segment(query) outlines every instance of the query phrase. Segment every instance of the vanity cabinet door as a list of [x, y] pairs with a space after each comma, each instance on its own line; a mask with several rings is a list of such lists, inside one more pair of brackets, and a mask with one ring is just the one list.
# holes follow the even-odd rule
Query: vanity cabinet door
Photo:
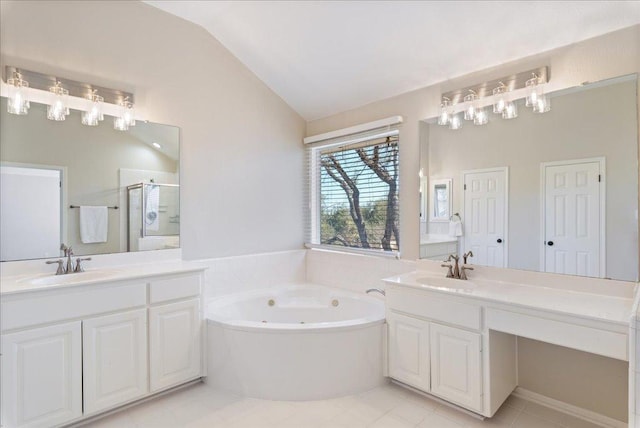
[[147, 347], [147, 317], [146, 308], [133, 311], [98, 317], [83, 321], [83, 356], [84, 370], [83, 375], [84, 397], [84, 412], [88, 415], [110, 408], [142, 396], [148, 392]]
[[73, 322], [2, 335], [2, 427], [48, 427], [60, 425], [82, 416], [82, 368], [81, 321]]
[[430, 329], [431, 343], [431, 392], [447, 400], [476, 411], [482, 412], [481, 367], [481, 337], [480, 333], [475, 333], [434, 323], [431, 323]]
[[430, 391], [429, 354], [429, 322], [393, 313], [389, 313], [387, 319], [389, 331], [388, 338], [389, 360], [389, 376], [397, 380], [426, 392]]
[[199, 298], [186, 301], [149, 308], [150, 378], [150, 390], [154, 392], [198, 377], [201, 373], [201, 323], [199, 305]]

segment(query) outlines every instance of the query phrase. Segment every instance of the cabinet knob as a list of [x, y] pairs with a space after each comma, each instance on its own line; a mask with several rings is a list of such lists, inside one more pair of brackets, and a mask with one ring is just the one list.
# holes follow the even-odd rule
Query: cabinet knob
[[498, 238], [497, 241], [497, 243], [501, 243], [504, 241], [500, 238]]
[[549, 246], [553, 246], [554, 244], [554, 242], [552, 241], [548, 241], [547, 244]]

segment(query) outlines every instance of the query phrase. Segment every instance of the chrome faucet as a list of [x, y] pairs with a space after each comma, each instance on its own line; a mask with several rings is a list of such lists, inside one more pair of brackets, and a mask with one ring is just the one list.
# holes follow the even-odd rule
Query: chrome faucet
[[91, 258], [82, 258], [78, 257], [76, 260], [75, 269], [71, 258], [74, 254], [72, 248], [67, 246], [63, 242], [60, 246], [60, 250], [64, 252], [64, 258], [66, 258], [66, 267], [65, 264], [65, 260], [63, 259], [54, 260], [46, 261], [46, 264], [52, 264], [57, 263], [58, 267], [55, 274], [57, 275], [70, 274], [74, 273], [85, 272], [81, 262], [91, 260]]
[[74, 271], [75, 273], [84, 272], [84, 269], [82, 265], [81, 266], [81, 262], [85, 261], [89, 261], [93, 259], [91, 257], [83, 258], [78, 257], [76, 260], [76, 265]]
[[[460, 256], [453, 254], [449, 255], [448, 257], [441, 266], [449, 268], [445, 278], [451, 278], [456, 279], [467, 280], [466, 270], [473, 270], [473, 267], [466, 266], [468, 257], [473, 257], [473, 253], [470, 251], [463, 255], [463, 264], [461, 267], [459, 263]], [[454, 265], [450, 263], [455, 262]]]
[[460, 278], [459, 261], [459, 256], [452, 254], [448, 256], [447, 262], [452, 262], [452, 259], [455, 263], [455, 264], [453, 268], [453, 278], [458, 279]]
[[73, 264], [71, 258], [71, 257], [74, 253], [71, 247], [66, 247], [63, 249], [65, 257], [67, 258], [65, 273], [70, 274], [68, 273], [73, 273]]
[[56, 260], [52, 260], [46, 261], [46, 264], [52, 264], [57, 263], [58, 265], [56, 272], [56, 275], [61, 275], [65, 274], [65, 271], [63, 266], [64, 262], [64, 260], [63, 259], [60, 259]]

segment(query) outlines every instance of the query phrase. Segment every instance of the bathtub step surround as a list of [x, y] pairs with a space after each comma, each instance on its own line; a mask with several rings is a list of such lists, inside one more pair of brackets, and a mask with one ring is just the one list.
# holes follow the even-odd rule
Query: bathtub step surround
[[460, 412], [431, 399], [391, 384], [378, 387], [360, 394], [325, 400], [300, 402], [263, 400], [244, 397], [212, 388], [204, 384], [198, 384], [186, 389], [174, 392], [155, 400], [138, 405], [82, 426], [89, 428], [285, 428], [457, 428], [465, 427], [520, 428], [595, 428], [599, 426], [533, 402], [511, 396], [492, 419], [480, 420]]
[[204, 373], [202, 351], [202, 314], [201, 291], [204, 267], [196, 263], [163, 261], [165, 262], [100, 268], [101, 275], [85, 276], [78, 274], [79, 282], [60, 284], [42, 279], [57, 278], [49, 274], [26, 274], [2, 278], [2, 425], [8, 427], [59, 426], [79, 421], [201, 377]]
[[364, 391], [384, 383], [383, 368], [384, 356], [385, 314], [384, 303], [365, 294], [310, 284], [300, 284], [238, 293], [212, 300], [207, 308], [207, 347], [208, 375], [205, 381], [215, 387], [250, 397], [272, 400], [312, 400], [332, 398]]
[[[425, 269], [386, 279], [389, 362], [389, 376], [405, 384], [488, 417], [493, 416], [518, 384], [516, 335], [629, 362], [629, 327], [634, 301], [634, 285], [624, 282], [578, 279], [571, 277], [545, 274], [543, 282], [535, 277], [538, 273], [519, 274], [516, 283], [509, 272], [476, 266], [475, 277], [467, 281], [444, 278], [438, 263], [423, 261], [418, 265]], [[590, 412], [592, 420], [613, 426], [626, 426], [623, 422]]]

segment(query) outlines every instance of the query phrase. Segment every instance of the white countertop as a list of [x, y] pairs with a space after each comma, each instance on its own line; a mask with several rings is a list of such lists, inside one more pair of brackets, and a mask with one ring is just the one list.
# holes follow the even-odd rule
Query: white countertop
[[34, 283], [30, 281], [46, 278], [54, 281], [58, 278], [52, 273], [26, 274], [0, 277], [0, 294], [3, 296], [38, 291], [57, 289], [109, 282], [129, 280], [168, 274], [193, 272], [205, 270], [207, 266], [197, 263], [177, 260], [134, 264], [118, 265], [101, 268], [87, 268], [85, 272], [60, 275], [59, 279], [68, 282], [48, 284]]
[[445, 278], [444, 274], [439, 277], [428, 271], [415, 271], [410, 273], [383, 279], [386, 283], [442, 293], [457, 296], [519, 306], [525, 308], [552, 312], [605, 322], [628, 325], [632, 317], [633, 295], [627, 297], [576, 291], [556, 287], [552, 288], [536, 285], [528, 285], [509, 282], [478, 279], [461, 280]]
[[452, 237], [448, 235], [429, 234], [427, 235], [421, 235], [420, 240], [420, 245], [426, 245], [431, 244], [444, 243], [457, 242], [457, 237]]

